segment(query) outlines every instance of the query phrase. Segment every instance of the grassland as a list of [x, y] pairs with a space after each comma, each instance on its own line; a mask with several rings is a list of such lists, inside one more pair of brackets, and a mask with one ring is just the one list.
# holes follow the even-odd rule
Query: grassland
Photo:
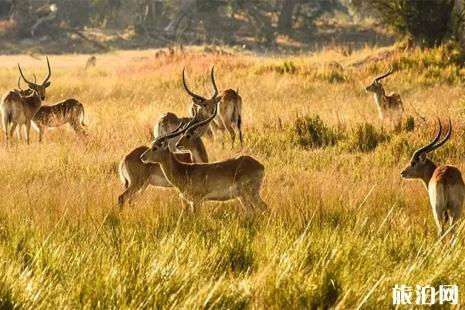
[[[363, 49], [345, 57], [338, 49], [329, 49], [317, 54], [276, 58], [238, 53], [226, 54], [205, 53], [200, 48], [172, 57], [153, 58], [154, 51], [116, 52], [97, 56], [97, 68], [84, 71], [85, 55], [50, 56], [53, 74], [47, 104], [72, 96], [85, 103], [89, 137], [80, 141], [69, 131], [59, 129], [47, 132], [41, 146], [35, 133], [30, 147], [18, 142], [8, 149], [0, 148], [0, 308], [52, 309], [57, 308], [173, 308], [287, 309], [294, 308], [380, 309], [392, 307], [392, 288], [394, 284], [456, 284], [465, 289], [465, 245], [461, 227], [455, 239], [438, 242], [426, 193], [422, 183], [402, 181], [398, 172], [407, 164], [413, 149], [428, 141], [433, 134], [435, 116], [452, 117], [455, 132], [447, 145], [431, 156], [439, 162], [453, 164], [464, 170], [463, 76], [460, 55], [452, 46], [429, 51], [394, 52], [390, 49]], [[216, 65], [219, 88], [238, 88], [243, 99], [245, 148], [222, 148], [220, 142], [206, 142], [212, 160], [221, 160], [241, 153], [253, 155], [265, 164], [267, 174], [262, 193], [271, 209], [270, 214], [247, 219], [237, 203], [206, 203], [196, 216], [184, 214], [177, 194], [171, 190], [148, 189], [142, 198], [119, 214], [113, 211], [122, 188], [117, 173], [118, 162], [130, 149], [150, 142], [150, 129], [158, 116], [168, 111], [186, 115], [188, 99], [181, 86], [180, 73], [185, 65], [193, 89], [206, 95], [211, 91], [207, 73], [212, 64]], [[407, 112], [416, 118], [414, 131], [394, 132], [385, 125], [382, 130], [372, 98], [363, 91], [375, 73], [386, 69], [389, 62], [395, 66], [396, 73], [386, 80], [386, 88], [401, 93]], [[317, 115], [325, 127], [337, 133], [335, 142], [319, 148], [303, 147], [297, 142], [294, 125], [298, 117], [313, 117]], [[2, 92], [16, 86], [16, 62], [20, 61], [27, 74], [37, 73], [39, 80], [45, 73], [45, 62], [24, 55], [0, 56], [0, 88]], [[377, 144], [367, 150], [363, 133], [367, 123], [375, 125], [368, 132]], [[427, 118], [427, 125], [420, 121], [412, 107]], [[389, 55], [383, 60], [377, 60], [372, 55]]]

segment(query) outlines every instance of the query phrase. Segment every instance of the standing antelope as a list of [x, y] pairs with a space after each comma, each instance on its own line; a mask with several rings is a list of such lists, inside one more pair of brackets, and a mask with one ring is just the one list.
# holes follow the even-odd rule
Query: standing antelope
[[[165, 188], [173, 186], [167, 181], [159, 164], [145, 163], [141, 162], [141, 155], [150, 148], [144, 146], [140, 146], [132, 151], [124, 157], [119, 166], [119, 172], [121, 180], [123, 181], [125, 190], [118, 198], [118, 203], [121, 209], [127, 201], [131, 201], [136, 194], [142, 194], [148, 185]], [[183, 146], [182, 150], [186, 150], [190, 153], [175, 153], [176, 158], [180, 161], [185, 162], [198, 162], [196, 163], [208, 162], [208, 156], [205, 148], [202, 142], [198, 143], [192, 143]], [[194, 124], [198, 127], [203, 126], [214, 118], [216, 114], [216, 108], [215, 113], [201, 124]], [[188, 129], [195, 119], [194, 116], [186, 126]], [[183, 125], [181, 121], [176, 130], [177, 130]]]
[[442, 141], [438, 142], [440, 138], [442, 129], [440, 119], [438, 133], [432, 142], [418, 149], [414, 152], [409, 164], [401, 173], [402, 178], [409, 179], [421, 179], [427, 189], [435, 221], [437, 226], [439, 237], [444, 233], [444, 227], [447, 221], [452, 225], [461, 217], [465, 195], [465, 187], [460, 170], [453, 166], [443, 165], [437, 166], [434, 162], [427, 158], [427, 154], [443, 145], [450, 138], [452, 130], [452, 125], [449, 117], [449, 128], [445, 137]]
[[167, 180], [177, 189], [180, 194], [181, 198], [189, 204], [192, 212], [195, 212], [197, 206], [206, 200], [223, 201], [238, 198], [247, 213], [253, 212], [255, 206], [263, 211], [269, 210], [266, 204], [262, 199], [260, 193], [261, 186], [265, 175], [265, 170], [263, 165], [251, 156], [241, 156], [223, 161], [210, 163], [185, 163], [178, 160], [170, 150], [168, 146], [168, 140], [180, 135], [188, 129], [186, 128], [162, 135], [156, 138], [151, 147], [140, 156], [143, 163], [159, 163]]
[[[21, 77], [28, 85], [29, 89], [26, 91], [9, 91], [3, 98], [0, 104], [0, 112], [2, 116], [2, 121], [5, 134], [5, 141], [8, 146], [8, 140], [13, 134], [16, 128], [20, 131], [23, 124], [26, 128], [26, 141], [29, 145], [29, 136], [32, 119], [40, 107], [42, 102], [45, 98], [46, 88], [50, 86], [51, 71], [49, 61], [47, 56], [48, 74], [41, 84], [37, 84], [27, 80], [24, 75], [19, 64], [18, 67]], [[20, 139], [20, 132], [18, 132], [18, 136]]]
[[[196, 117], [195, 115], [196, 121], [200, 121], [209, 117], [212, 113], [217, 102], [218, 89], [215, 82], [214, 73], [214, 67], [211, 68], [211, 79], [214, 91], [213, 95], [208, 99], [194, 93], [188, 88], [185, 77], [185, 69], [183, 69], [182, 76], [183, 85], [185, 90], [192, 98], [193, 103], [198, 107]], [[185, 117], [179, 118], [175, 113], [168, 112], [160, 117], [156, 122], [154, 128], [154, 136], [156, 137], [173, 131], [177, 127], [179, 123], [186, 124], [193, 118], [191, 117]], [[178, 139], [169, 139], [169, 146], [172, 151], [175, 151], [175, 146]], [[206, 125], [200, 128], [201, 135], [205, 134], [210, 127]]]
[[[223, 131], [227, 130], [231, 138], [232, 142], [232, 146], [234, 146], [236, 135], [234, 128], [238, 129], [239, 138], [241, 146], [243, 145], [242, 130], [242, 99], [238, 92], [231, 89], [227, 89], [220, 95], [215, 99], [218, 103], [219, 107], [218, 115], [211, 124], [212, 129], [215, 134], [219, 131]], [[193, 104], [192, 109], [194, 109], [197, 107]]]
[[39, 142], [42, 142], [42, 138], [45, 130], [48, 128], [58, 127], [69, 124], [76, 134], [81, 135], [85, 134], [84, 127], [86, 127], [84, 120], [85, 114], [83, 105], [77, 99], [68, 99], [53, 105], [47, 106], [41, 106], [32, 119], [34, 127], [39, 133]]
[[379, 112], [379, 117], [384, 121], [386, 115], [392, 121], [395, 113], [399, 122], [400, 122], [404, 109], [402, 101], [398, 93], [392, 92], [386, 95], [384, 88], [380, 82], [383, 79], [392, 74], [393, 70], [391, 65], [389, 71], [377, 77], [375, 77], [370, 85], [366, 87], [366, 92], [372, 92], [374, 95], [374, 100]]

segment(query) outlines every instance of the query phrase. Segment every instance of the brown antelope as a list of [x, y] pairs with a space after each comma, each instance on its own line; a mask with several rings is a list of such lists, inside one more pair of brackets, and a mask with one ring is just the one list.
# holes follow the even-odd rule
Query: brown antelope
[[170, 150], [168, 144], [168, 140], [177, 136], [185, 132], [187, 128], [165, 134], [156, 138], [151, 147], [140, 156], [143, 163], [160, 164], [162, 170], [167, 180], [177, 189], [180, 194], [181, 198], [189, 204], [192, 212], [195, 212], [197, 206], [206, 200], [221, 201], [225, 201], [238, 198], [245, 210], [249, 213], [254, 211], [254, 206], [263, 211], [269, 210], [266, 204], [262, 199], [260, 193], [261, 186], [265, 175], [265, 170], [263, 165], [251, 156], [241, 156], [223, 161], [210, 163], [185, 163], [178, 160]]
[[92, 55], [94, 56], [89, 57], [87, 61], [86, 62], [85, 66], [85, 70], [89, 69], [89, 68], [97, 66], [96, 65], [96, 60], [97, 62], [96, 56]]
[[[121, 209], [128, 200], [130, 202], [135, 196], [137, 194], [141, 195], [149, 184], [156, 187], [167, 188], [172, 187], [171, 183], [168, 182], [163, 173], [159, 164], [145, 163], [141, 162], [141, 155], [150, 148], [144, 146], [140, 146], [129, 153], [124, 157], [119, 166], [119, 173], [124, 185], [124, 192], [118, 197], [118, 203]], [[201, 144], [191, 144], [182, 149], [190, 152], [187, 153], [175, 153], [176, 158], [182, 162], [207, 162], [208, 158], [205, 147]], [[193, 122], [195, 118], [194, 118], [184, 126], [189, 127]], [[184, 124], [180, 123], [177, 128], [177, 130]], [[209, 119], [211, 120], [215, 115]]]
[[379, 112], [379, 116], [383, 121], [387, 117], [391, 120], [393, 120], [395, 114], [398, 121], [400, 121], [404, 110], [403, 104], [399, 94], [394, 92], [392, 92], [386, 95], [384, 88], [380, 82], [383, 79], [392, 74], [393, 70], [391, 65], [389, 71], [377, 77], [375, 77], [370, 85], [366, 87], [366, 92], [372, 92], [374, 95], [374, 100]]
[[[29, 136], [32, 119], [40, 107], [42, 102], [45, 98], [46, 88], [50, 86], [51, 71], [49, 61], [47, 56], [48, 74], [41, 84], [34, 83], [26, 79], [18, 63], [18, 67], [21, 77], [28, 84], [29, 89], [25, 91], [17, 90], [10, 91], [4, 96], [0, 104], [0, 112], [2, 116], [2, 121], [5, 134], [5, 141], [8, 145], [8, 140], [13, 134], [17, 126], [19, 131], [23, 125], [26, 127], [26, 141], [29, 145]], [[20, 139], [20, 132], [18, 132], [18, 136]]]
[[41, 106], [34, 116], [32, 120], [34, 128], [39, 132], [39, 142], [42, 142], [42, 138], [44, 133], [47, 128], [60, 127], [69, 124], [76, 134], [81, 135], [85, 135], [84, 127], [86, 127], [84, 120], [85, 114], [83, 105], [77, 99], [68, 99], [53, 105], [47, 106]]
[[434, 162], [427, 158], [427, 154], [443, 145], [450, 138], [452, 130], [451, 122], [449, 117], [449, 128], [445, 137], [442, 141], [438, 142], [440, 138], [442, 129], [440, 119], [438, 133], [432, 142], [418, 149], [414, 152], [409, 164], [401, 173], [402, 178], [409, 179], [421, 179], [423, 182], [428, 192], [433, 214], [437, 227], [440, 238], [444, 232], [445, 224], [449, 221], [452, 226], [462, 216], [463, 204], [465, 196], [465, 187], [460, 170], [454, 166], [442, 165], [437, 166]]
[[[241, 146], [243, 145], [242, 131], [241, 127], [242, 123], [242, 99], [238, 92], [231, 89], [227, 89], [221, 94], [216, 99], [219, 105], [219, 110], [217, 116], [211, 124], [214, 133], [227, 130], [231, 138], [232, 142], [232, 146], [234, 146], [236, 135], [234, 128], [236, 128], [238, 132]], [[191, 107], [195, 109], [195, 106]]]
[[[182, 75], [183, 85], [185, 90], [192, 98], [193, 103], [198, 107], [196, 117], [196, 122], [206, 119], [211, 115], [217, 102], [218, 89], [215, 82], [214, 73], [214, 67], [211, 68], [211, 80], [213, 85], [214, 91], [213, 95], [208, 99], [194, 93], [188, 88], [185, 77], [185, 70], [183, 69]], [[180, 123], [185, 124], [189, 122], [193, 117], [184, 117], [180, 118], [175, 114], [170, 112], [161, 116], [156, 122], [154, 128], [154, 136], [157, 137], [173, 131]], [[175, 146], [178, 139], [171, 139], [169, 142], [169, 146], [172, 151], [175, 151]], [[206, 125], [200, 128], [201, 135], [205, 134], [210, 127]]]
[[[202, 140], [198, 129], [207, 124], [213, 120], [217, 114], [217, 106], [216, 104], [214, 111], [210, 117], [205, 120], [196, 123], [192, 125], [187, 127], [186, 131], [182, 134], [180, 138], [176, 144], [176, 149], [181, 151], [185, 150], [189, 151], [195, 163], [208, 163], [208, 155], [204, 144]], [[192, 113], [194, 113], [194, 120], [196, 117], [196, 110]]]

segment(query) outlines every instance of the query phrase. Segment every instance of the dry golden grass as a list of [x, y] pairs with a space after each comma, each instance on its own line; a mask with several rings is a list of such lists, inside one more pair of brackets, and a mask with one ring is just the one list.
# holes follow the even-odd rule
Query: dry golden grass
[[[350, 66], [382, 50], [364, 49], [346, 57], [332, 50], [310, 55], [281, 58], [236, 53], [232, 55], [203, 53], [199, 47], [183, 55], [154, 58], [154, 51], [116, 52], [97, 56], [97, 67], [87, 71], [83, 69], [88, 55], [50, 56], [52, 75], [47, 104], [73, 96], [85, 105], [89, 136], [81, 141], [64, 128], [48, 131], [41, 146], [35, 133], [30, 147], [18, 142], [8, 149], [0, 148], [0, 308], [216, 308], [329, 308], [386, 308], [392, 304], [391, 290], [394, 284], [457, 284], [462, 288], [465, 281], [463, 262], [465, 247], [461, 229], [454, 243], [438, 242], [426, 193], [421, 183], [401, 181], [399, 173], [414, 148], [428, 141], [433, 134], [433, 117], [453, 117], [454, 133], [448, 145], [431, 156], [439, 162], [465, 168], [462, 113], [463, 99], [462, 71], [452, 66], [444, 73], [425, 61], [407, 62], [424, 56], [415, 51], [406, 56], [396, 51], [390, 59], [399, 70], [385, 81], [386, 89], [400, 91], [408, 113], [414, 115], [411, 104], [430, 121], [427, 125], [419, 126], [412, 132], [394, 133], [388, 130], [389, 140], [370, 152], [357, 152], [347, 144], [358, 124], [366, 122], [381, 126], [371, 96], [363, 92], [374, 71], [387, 69], [387, 62], [375, 62], [359, 67]], [[272, 210], [270, 214], [247, 220], [237, 203], [206, 203], [196, 216], [182, 214], [180, 201], [173, 190], [148, 189], [141, 199], [118, 215], [113, 210], [122, 187], [117, 175], [118, 161], [130, 150], [149, 141], [149, 133], [157, 116], [168, 111], [186, 115], [189, 99], [181, 87], [181, 70], [186, 65], [190, 87], [207, 96], [211, 91], [207, 73], [214, 63], [220, 88], [239, 88], [243, 101], [245, 149], [222, 148], [220, 142], [206, 141], [211, 160], [220, 160], [242, 153], [253, 155], [265, 164], [267, 174], [262, 194]], [[306, 150], [292, 143], [292, 127], [298, 115], [320, 116], [325, 125], [343, 130], [347, 138], [337, 145], [320, 149]], [[0, 56], [0, 88], [2, 92], [16, 86], [16, 63], [20, 62], [29, 77], [34, 71], [39, 79], [46, 73], [45, 60], [19, 56]], [[441, 51], [430, 51], [429, 59], [440, 58]], [[329, 63], [335, 61], [346, 67], [342, 72]]]

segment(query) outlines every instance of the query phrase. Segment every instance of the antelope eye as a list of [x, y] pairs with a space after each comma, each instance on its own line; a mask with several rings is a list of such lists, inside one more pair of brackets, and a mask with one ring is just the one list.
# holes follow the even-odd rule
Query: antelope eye
[[185, 138], [190, 139], [191, 137], [191, 135], [189, 134], [185, 136], [187, 137]]

